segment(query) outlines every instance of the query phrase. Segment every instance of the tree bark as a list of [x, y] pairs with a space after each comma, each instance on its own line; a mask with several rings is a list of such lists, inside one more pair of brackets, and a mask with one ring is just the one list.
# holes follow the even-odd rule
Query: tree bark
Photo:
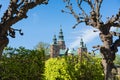
[[27, 18], [27, 12], [31, 9], [37, 6], [38, 5], [43, 4], [47, 4], [48, 0], [10, 0], [10, 3], [7, 10], [6, 10], [1, 19], [0, 26], [0, 58], [2, 55], [2, 53], [4, 49], [7, 45], [9, 42], [8, 36], [12, 36], [10, 37], [15, 38], [15, 29], [11, 28], [12, 25], [25, 18]]
[[0, 36], [0, 57], [1, 59], [2, 53], [4, 49], [8, 44], [9, 43], [9, 39], [5, 36]]
[[103, 46], [100, 47], [100, 51], [102, 55], [103, 59], [102, 57], [102, 65], [104, 69], [104, 72], [105, 80], [114, 80], [115, 74], [117, 74], [117, 70], [113, 62], [115, 59], [115, 55], [116, 51], [114, 47], [114, 50], [112, 44], [113, 46], [112, 42], [113, 44], [112, 35], [109, 33], [105, 34], [107, 33], [100, 33], [100, 37], [103, 43]]

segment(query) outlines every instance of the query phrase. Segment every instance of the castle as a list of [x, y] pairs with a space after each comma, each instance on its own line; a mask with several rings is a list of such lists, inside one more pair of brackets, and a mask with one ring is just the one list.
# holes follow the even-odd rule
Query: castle
[[82, 53], [87, 52], [87, 48], [85, 43], [84, 45], [83, 39], [81, 38], [80, 44], [77, 50], [71, 49], [66, 48], [65, 41], [64, 42], [64, 37], [62, 29], [62, 27], [59, 32], [58, 39], [57, 41], [56, 35], [54, 35], [52, 44], [50, 46], [50, 57], [53, 58], [58, 56], [67, 55], [78, 55], [82, 56]]

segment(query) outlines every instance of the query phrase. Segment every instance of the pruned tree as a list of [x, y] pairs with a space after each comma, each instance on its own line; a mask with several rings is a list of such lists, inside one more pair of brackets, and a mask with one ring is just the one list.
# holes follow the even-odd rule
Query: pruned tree
[[[79, 12], [76, 12], [74, 7], [73, 9], [73, 4], [72, 0], [63, 0], [66, 4], [65, 8], [67, 8], [67, 10], [62, 10], [62, 12], [68, 13], [73, 15], [77, 22], [73, 27], [74, 28], [76, 28], [77, 25], [81, 23], [85, 23], [88, 26], [92, 26], [92, 27], [97, 29], [99, 32], [99, 36], [103, 44], [101, 45], [96, 46], [92, 47], [95, 48], [99, 50], [102, 56], [102, 65], [104, 69], [105, 80], [114, 80], [113, 78], [115, 74], [115, 73], [112, 72], [115, 71], [116, 71], [116, 67], [115, 67], [113, 62], [115, 59], [115, 54], [118, 50], [118, 48], [120, 45], [120, 33], [110, 31], [111, 27], [118, 27], [119, 29], [120, 25], [120, 9], [117, 14], [110, 17], [105, 21], [107, 22], [103, 22], [101, 13], [100, 12], [101, 7], [103, 0], [77, 0], [73, 1], [76, 2], [78, 9], [79, 7]], [[90, 11], [89, 13], [87, 9], [86, 11], [82, 6], [82, 4], [83, 4], [86, 3], [87, 3], [89, 7]], [[114, 42], [113, 40], [113, 36], [118, 36], [118, 40], [117, 38]]]
[[[3, 15], [1, 19], [0, 26], [0, 57], [1, 57], [4, 47], [6, 47], [9, 42], [8, 36], [12, 36], [10, 37], [15, 38], [15, 32], [18, 31], [19, 31], [19, 32], [22, 36], [23, 34], [21, 31], [22, 30], [12, 28], [12, 25], [23, 19], [28, 17], [27, 14], [28, 11], [33, 8], [37, 6], [37, 5], [46, 4], [48, 3], [48, 0], [10, 0], [10, 2], [8, 8]], [[1, 9], [1, 5], [0, 7]]]
[[50, 44], [43, 42], [39, 42], [35, 47], [36, 50], [44, 50], [45, 51], [45, 55], [49, 55], [50, 48]]

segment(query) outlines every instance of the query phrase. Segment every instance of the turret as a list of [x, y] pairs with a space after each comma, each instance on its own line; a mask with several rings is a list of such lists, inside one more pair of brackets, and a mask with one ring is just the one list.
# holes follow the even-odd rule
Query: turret
[[53, 40], [53, 44], [56, 45], [57, 44], [57, 40], [56, 35], [54, 35]]
[[80, 46], [80, 47], [84, 47], [84, 43], [82, 38], [81, 37]]
[[59, 45], [57, 44], [57, 40], [56, 35], [54, 35], [52, 45], [51, 43], [50, 50], [50, 57], [53, 57], [51, 58], [59, 56]]
[[83, 39], [81, 37], [80, 45], [79, 50], [80, 48], [80, 53], [87, 52], [87, 48], [85, 43], [84, 45]]
[[62, 28], [60, 28], [60, 30], [58, 38], [58, 44], [60, 49], [65, 49], [66, 47], [63, 34]]
[[85, 45], [82, 38], [81, 37], [80, 46], [78, 49], [78, 55], [80, 56], [81, 62], [82, 60], [83, 53], [87, 53], [87, 49], [86, 44]]
[[58, 40], [60, 41], [64, 41], [64, 38], [62, 28], [61, 28], [59, 33]]

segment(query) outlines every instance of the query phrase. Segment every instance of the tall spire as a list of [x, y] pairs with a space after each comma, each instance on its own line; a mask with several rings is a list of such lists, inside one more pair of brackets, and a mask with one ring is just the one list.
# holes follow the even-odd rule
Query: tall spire
[[57, 44], [57, 40], [56, 35], [54, 35], [53, 40], [53, 44]]
[[80, 46], [80, 47], [84, 47], [84, 43], [82, 38], [81, 37]]
[[61, 27], [60, 30], [58, 38], [59, 41], [64, 41], [63, 30], [62, 32], [62, 27], [60, 26]]

